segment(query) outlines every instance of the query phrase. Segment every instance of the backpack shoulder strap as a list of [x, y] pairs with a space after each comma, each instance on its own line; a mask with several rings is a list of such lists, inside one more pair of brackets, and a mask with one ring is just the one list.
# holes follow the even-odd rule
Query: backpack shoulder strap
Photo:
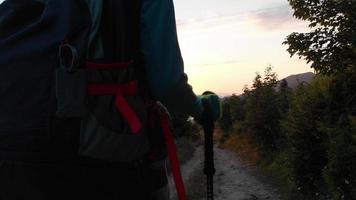
[[92, 24], [89, 37], [88, 50], [87, 57], [94, 58], [92, 59], [98, 58], [102, 58], [104, 55], [104, 53], [100, 35], [99, 32], [101, 22], [103, 7], [103, 0], [85, 0], [88, 6], [90, 12]]

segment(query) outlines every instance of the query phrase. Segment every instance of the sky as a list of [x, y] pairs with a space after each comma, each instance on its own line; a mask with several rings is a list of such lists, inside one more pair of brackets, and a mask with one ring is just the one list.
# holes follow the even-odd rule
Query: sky
[[290, 75], [295, 74], [312, 71], [312, 70], [306, 62], [297, 58], [290, 58], [289, 54], [286, 52], [287, 46], [281, 44], [289, 34], [293, 32], [308, 32], [307, 24], [292, 17], [293, 12], [288, 4], [287, 0], [173, 0], [175, 5], [178, 35], [181, 49], [185, 65], [185, 71], [188, 75], [190, 83], [197, 94], [207, 90], [213, 91], [222, 96], [234, 94], [241, 94], [243, 88], [246, 84], [250, 85], [257, 72], [263, 73], [265, 68], [270, 65], [277, 74], [280, 79]]
[[194, 91], [199, 94], [206, 90], [211, 90], [223, 96], [233, 94], [241, 94], [245, 84], [251, 85], [252, 81], [255, 76], [255, 72], [263, 73], [265, 68], [270, 65], [277, 74], [280, 79], [290, 75], [306, 72], [313, 71], [305, 61], [290, 57], [286, 50], [289, 47], [281, 44], [289, 34], [293, 32], [307, 32], [308, 28], [306, 23], [295, 19], [287, 0], [174, 0], [176, 12], [176, 16], [179, 40], [182, 53], [185, 63], [185, 70], [189, 77], [189, 82], [193, 87]]

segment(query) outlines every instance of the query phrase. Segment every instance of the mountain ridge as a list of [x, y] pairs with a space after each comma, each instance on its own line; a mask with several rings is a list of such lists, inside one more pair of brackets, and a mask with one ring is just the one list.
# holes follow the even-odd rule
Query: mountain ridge
[[[293, 74], [279, 80], [276, 87], [278, 89], [281, 82], [281, 81], [286, 80], [289, 87], [293, 89], [297, 87], [300, 83], [305, 83], [309, 84], [312, 81], [316, 74], [315, 74], [312, 72], [303, 72], [305, 73]], [[228, 97], [234, 95], [234, 92], [233, 94], [223, 93], [219, 93], [219, 96], [223, 98], [226, 97]], [[240, 94], [236, 96], [241, 96], [244, 94]]]
[[304, 72], [306, 73], [295, 74], [288, 76], [278, 81], [277, 88], [282, 80], [286, 80], [288, 84], [288, 88], [289, 87], [293, 89], [297, 87], [300, 83], [310, 83], [313, 79], [315, 76], [316, 75], [312, 72]]

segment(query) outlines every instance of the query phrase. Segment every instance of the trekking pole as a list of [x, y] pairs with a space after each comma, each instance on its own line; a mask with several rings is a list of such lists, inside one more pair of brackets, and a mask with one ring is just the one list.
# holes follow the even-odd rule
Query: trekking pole
[[206, 99], [203, 99], [204, 112], [202, 118], [202, 122], [205, 135], [205, 147], [204, 145], [205, 151], [204, 172], [207, 178], [207, 200], [213, 200], [214, 198], [213, 183], [213, 177], [215, 173], [214, 160], [213, 142], [214, 122], [213, 118], [212, 111], [208, 102]]

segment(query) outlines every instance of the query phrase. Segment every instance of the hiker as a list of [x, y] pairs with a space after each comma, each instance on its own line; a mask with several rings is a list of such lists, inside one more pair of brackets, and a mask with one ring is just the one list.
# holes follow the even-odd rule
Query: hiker
[[215, 121], [221, 114], [219, 99], [214, 93], [196, 97], [187, 81], [183, 68], [183, 62], [178, 44], [173, 4], [171, 0], [8, 0], [0, 5], [0, 200], [106, 199], [168, 199], [168, 194], [165, 161], [170, 148], [164, 140], [170, 139], [166, 107], [173, 117], [185, 117], [192, 116], [199, 122], [204, 109], [203, 98], [209, 102]]

